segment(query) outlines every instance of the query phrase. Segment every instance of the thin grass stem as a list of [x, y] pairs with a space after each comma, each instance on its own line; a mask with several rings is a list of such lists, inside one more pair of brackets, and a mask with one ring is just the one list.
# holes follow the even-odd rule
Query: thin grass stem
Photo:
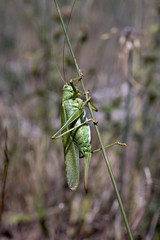
[[[94, 124], [95, 128], [100, 144], [103, 154], [108, 170], [110, 176], [115, 192], [119, 205], [124, 221], [129, 237], [130, 240], [133, 240], [132, 234], [128, 222], [123, 205], [119, 194], [115, 179], [114, 178], [110, 163], [106, 153], [105, 149], [100, 132], [97, 124]], [[69, 39], [65, 26], [60, 10], [59, 6], [58, 5], [57, 0], [54, 0], [57, 11], [59, 15], [60, 19], [64, 32], [71, 54], [72, 57], [79, 77], [81, 76], [81, 72], [78, 65]], [[83, 82], [83, 79], [80, 80], [86, 99], [87, 101], [89, 97], [86, 91], [85, 86]], [[96, 121], [95, 118], [90, 102], [88, 102], [88, 107], [92, 118]]]

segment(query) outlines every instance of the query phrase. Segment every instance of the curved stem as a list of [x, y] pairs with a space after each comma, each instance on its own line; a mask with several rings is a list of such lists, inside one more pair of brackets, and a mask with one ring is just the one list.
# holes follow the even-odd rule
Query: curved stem
[[[105, 149], [101, 136], [99, 129], [97, 125], [98, 124], [94, 124], [95, 129], [98, 137], [103, 154], [108, 170], [112, 183], [114, 188], [119, 205], [126, 227], [129, 237], [130, 240], [133, 240], [132, 234], [129, 226], [128, 222], [123, 205], [119, 194], [115, 179], [114, 178], [110, 163], [106, 153]], [[62, 16], [58, 5], [57, 0], [54, 0], [56, 6], [61, 22], [64, 32], [69, 48], [75, 65], [77, 72], [77, 73], [80, 78], [81, 72], [77, 63], [76, 58], [73, 51], [68, 35], [66, 31], [66, 30]], [[83, 80], [83, 79], [80, 80], [82, 87], [82, 88], [86, 97], [86, 101], [89, 98], [84, 85]], [[96, 121], [95, 118], [90, 102], [88, 102], [88, 107], [92, 118]]]

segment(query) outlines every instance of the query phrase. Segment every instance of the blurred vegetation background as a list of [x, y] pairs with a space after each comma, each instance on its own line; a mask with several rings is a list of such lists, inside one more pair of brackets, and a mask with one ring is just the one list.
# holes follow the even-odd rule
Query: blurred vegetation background
[[[8, 131], [8, 137], [7, 141], [9, 162], [4, 201], [4, 209], [0, 229], [0, 239], [15, 239], [19, 240], [28, 239], [34, 240], [47, 239], [63, 240], [74, 239], [113, 240], [128, 239], [115, 195], [102, 154], [98, 152], [92, 156], [89, 174], [89, 194], [85, 194], [83, 184], [83, 159], [80, 160], [81, 170], [80, 186], [76, 192], [71, 192], [66, 183], [62, 140], [52, 141], [51, 137], [60, 127], [61, 100], [63, 82], [57, 69], [57, 65], [63, 77], [63, 52], [64, 36], [53, 1], [43, 0], [15, 0], [13, 1], [0, 1], [0, 134], [0, 187], [2, 197], [2, 183], [5, 161], [4, 151], [5, 139], [5, 127]], [[122, 198], [128, 219], [135, 239], [160, 240], [160, 150], [159, 146], [160, 130], [160, 1], [138, 0], [121, 0], [117, 1], [107, 0], [77, 0], [73, 12], [68, 31], [79, 65], [85, 76], [84, 80], [86, 87], [90, 91], [94, 104], [100, 109], [96, 115], [105, 145], [117, 141], [126, 142], [128, 146], [124, 148], [117, 146], [107, 150], [112, 167]], [[66, 46], [64, 59], [65, 67], [65, 79], [76, 78], [76, 70]], [[59, 0], [66, 24], [69, 19], [73, 1]], [[94, 150], [100, 146], [92, 125], [92, 145]]]

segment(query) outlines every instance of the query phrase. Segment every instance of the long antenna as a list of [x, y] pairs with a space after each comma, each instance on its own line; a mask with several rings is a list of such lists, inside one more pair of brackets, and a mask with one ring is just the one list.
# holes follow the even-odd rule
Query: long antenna
[[[66, 41], [66, 37], [64, 37], [63, 52], [63, 77], [66, 83], [65, 70], [65, 62], [64, 58], [65, 50]], [[68, 30], [70, 22], [72, 15], [73, 10], [76, 2], [76, 0], [73, 1], [75, 2], [73, 2], [70, 14], [68, 22], [66, 28], [66, 32], [68, 32]]]
[[57, 8], [57, 11], [59, 15], [60, 19], [64, 32], [66, 40], [70, 50], [71, 54], [72, 57], [77, 71], [79, 77], [81, 74], [81, 72], [79, 68], [74, 54], [70, 41], [66, 30], [62, 16], [58, 5], [57, 0], [54, 0], [56, 8]]
[[66, 83], [65, 79], [64, 79], [60, 70], [56, 62], [56, 68], [60, 76], [60, 77], [64, 84]]

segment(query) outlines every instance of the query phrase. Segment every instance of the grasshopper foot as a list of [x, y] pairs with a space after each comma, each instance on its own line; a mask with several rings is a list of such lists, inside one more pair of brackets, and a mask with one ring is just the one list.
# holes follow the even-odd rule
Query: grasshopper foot
[[99, 122], [99, 120], [93, 120], [93, 122], [96, 126]]
[[96, 125], [97, 125], [99, 121], [98, 120], [90, 119], [90, 121], [91, 121]]

